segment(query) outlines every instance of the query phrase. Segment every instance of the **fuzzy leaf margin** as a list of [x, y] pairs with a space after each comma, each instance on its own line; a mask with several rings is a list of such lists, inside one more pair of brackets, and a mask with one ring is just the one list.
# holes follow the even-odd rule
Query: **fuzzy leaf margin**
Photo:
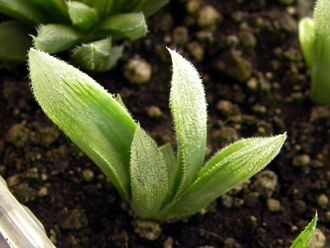
[[330, 78], [329, 74], [330, 62], [330, 24], [329, 20], [330, 6], [330, 1], [326, 0], [317, 0], [314, 12], [315, 32], [315, 43], [313, 49], [313, 61], [311, 73], [312, 79], [312, 86], [311, 93], [312, 99], [316, 102], [320, 104], [330, 104]]
[[132, 207], [141, 218], [152, 218], [158, 211], [161, 207], [167, 195], [168, 189], [168, 174], [166, 164], [162, 153], [160, 152], [156, 143], [142, 128], [138, 127], [135, 132], [131, 148], [130, 173], [132, 197], [131, 202]]
[[303, 18], [299, 23], [299, 40], [301, 48], [302, 51], [306, 62], [308, 67], [310, 70], [312, 69], [313, 59], [314, 48], [315, 38], [314, 28], [315, 24], [312, 18]]
[[33, 41], [34, 47], [38, 49], [48, 53], [53, 54], [65, 51], [77, 45], [82, 40], [83, 36], [81, 33], [70, 26], [59, 24], [48, 24], [44, 25], [39, 25], [38, 32], [37, 36], [33, 37]]
[[304, 231], [300, 233], [300, 234], [294, 241], [290, 248], [308, 248], [309, 245], [312, 239], [315, 232], [316, 227], [318, 219], [318, 216], [316, 212], [315, 215], [313, 219], [304, 230]]
[[177, 195], [179, 194], [189, 186], [196, 178], [204, 162], [205, 156], [207, 136], [207, 107], [204, 89], [199, 74], [193, 65], [174, 50], [168, 49], [171, 55], [173, 66], [173, 71], [170, 94], [170, 107], [174, 122], [175, 130], [178, 142], [179, 174], [178, 172], [177, 179], [179, 183]]
[[130, 40], [135, 40], [144, 37], [148, 31], [146, 22], [145, 17], [142, 12], [137, 13], [127, 13], [114, 15], [109, 17], [102, 22], [99, 27], [100, 31], [106, 34], [111, 35], [112, 38], [117, 39], [124, 39], [126, 38]]
[[226, 147], [214, 155], [203, 168], [198, 177], [188, 189], [183, 193], [182, 197], [170, 205], [159, 215], [163, 220], [170, 219], [178, 219], [190, 216], [206, 207], [217, 198], [236, 186], [250, 178], [266, 166], [279, 152], [286, 138], [286, 133], [272, 137], [266, 138], [251, 138], [243, 139]]
[[67, 3], [68, 8], [68, 12], [73, 25], [80, 29], [84, 31], [87, 31], [91, 29], [95, 26], [99, 19], [98, 12], [93, 8], [81, 2], [75, 1], [71, 1]]
[[29, 56], [29, 63], [30, 75], [33, 92], [39, 104], [48, 117], [83, 151], [97, 164], [114, 185], [124, 199], [128, 200], [130, 196], [129, 173], [130, 148], [137, 125], [128, 112], [101, 86], [88, 76], [72, 66], [43, 52], [34, 49], [30, 49]]

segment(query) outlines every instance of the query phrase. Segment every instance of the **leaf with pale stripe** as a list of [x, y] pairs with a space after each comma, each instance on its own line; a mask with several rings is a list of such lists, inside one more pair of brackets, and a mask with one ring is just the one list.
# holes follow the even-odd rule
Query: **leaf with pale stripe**
[[312, 99], [318, 103], [325, 104], [330, 104], [330, 78], [329, 74], [330, 62], [330, 24], [329, 20], [330, 6], [330, 0], [317, 0], [314, 12], [315, 32], [315, 43], [313, 47], [313, 61], [311, 73], [312, 75], [312, 86], [311, 93]]
[[29, 55], [29, 66], [33, 92], [38, 102], [48, 117], [76, 144], [96, 163], [115, 186], [123, 197], [128, 200], [130, 195], [129, 186], [129, 175], [130, 147], [137, 125], [126, 110], [101, 86], [88, 76], [77, 69], [60, 60], [40, 51], [31, 48]]
[[123, 49], [124, 48], [116, 46], [112, 47], [112, 42], [110, 38], [105, 39], [101, 40], [81, 45], [73, 49], [72, 56], [75, 62], [79, 64], [83, 68], [86, 70], [96, 71], [101, 72], [109, 70], [114, 67], [119, 59], [122, 57]]
[[178, 194], [185, 189], [195, 180], [204, 162], [207, 136], [207, 116], [205, 95], [203, 86], [199, 75], [193, 65], [176, 52], [169, 49], [172, 58], [173, 66], [173, 72], [170, 95], [170, 107], [174, 121], [175, 129], [178, 141], [179, 170], [178, 179], [180, 182]]
[[59, 24], [49, 24], [45, 25], [41, 25], [38, 29], [38, 35], [33, 38], [34, 47], [45, 52], [52, 54], [65, 51], [77, 45], [83, 38], [83, 34], [76, 30], [70, 26]]
[[140, 0], [136, 6], [135, 5], [134, 11], [143, 11], [144, 13], [147, 17], [152, 15], [154, 14], [167, 4], [170, 1], [168, 0]]
[[176, 157], [175, 152], [171, 144], [170, 145], [169, 143], [164, 145], [159, 148], [161, 152], [162, 153], [167, 167], [168, 175], [168, 189], [169, 187], [168, 194], [168, 199], [170, 199], [174, 196], [175, 192], [176, 183], [175, 179], [178, 172], [178, 166]]
[[291, 248], [308, 248], [311, 241], [314, 235], [316, 226], [318, 220], [318, 216], [317, 213], [316, 213], [313, 219], [308, 225], [302, 233], [298, 236], [290, 247]]
[[54, 19], [62, 23], [67, 23], [69, 20], [70, 22], [67, 11], [67, 6], [65, 1], [63, 0], [28, 0], [33, 2], [37, 5], [40, 6], [43, 10], [48, 12], [52, 17]]
[[126, 38], [131, 40], [135, 40], [145, 36], [148, 30], [145, 18], [142, 12], [140, 13], [130, 13], [120, 14], [109, 17], [102, 22], [99, 27], [99, 31], [103, 32], [103, 33], [111, 35], [115, 39], [121, 39]]
[[312, 18], [303, 18], [299, 23], [299, 39], [302, 51], [307, 64], [310, 69], [312, 68], [315, 39], [315, 34], [314, 30], [315, 28], [315, 24]]
[[74, 26], [75, 26], [84, 31], [87, 31], [93, 28], [99, 20], [98, 12], [93, 8], [83, 3], [76, 1], [72, 1], [68, 2], [68, 12], [72, 22]]
[[217, 198], [236, 186], [245, 181], [265, 167], [279, 152], [286, 138], [286, 134], [276, 136], [267, 138], [250, 138], [241, 140], [232, 144], [215, 154], [203, 168], [198, 177], [190, 187], [185, 191], [180, 199], [176, 201], [159, 215], [162, 218], [182, 218], [193, 214], [206, 207]]
[[41, 9], [40, 9], [28, 0], [0, 0], [0, 13], [2, 13], [9, 16], [31, 24], [38, 24], [44, 22], [48, 20], [47, 16], [43, 13]]
[[168, 175], [165, 161], [162, 154], [158, 148], [156, 142], [146, 134], [144, 130], [138, 127], [135, 132], [133, 141], [131, 147], [130, 174], [132, 196], [131, 203], [133, 208], [139, 217], [144, 218], [152, 218], [161, 207], [167, 195], [168, 189]]

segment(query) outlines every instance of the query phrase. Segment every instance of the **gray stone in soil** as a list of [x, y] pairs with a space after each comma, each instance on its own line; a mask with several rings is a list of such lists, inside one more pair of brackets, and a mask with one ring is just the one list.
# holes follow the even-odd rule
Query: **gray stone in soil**
[[215, 69], [224, 74], [240, 82], [244, 82], [251, 78], [252, 74], [252, 65], [250, 61], [245, 59], [239, 51], [232, 49], [230, 50], [225, 52], [221, 55], [220, 55], [216, 61], [215, 65]]
[[62, 220], [60, 223], [60, 225], [61, 229], [66, 230], [72, 230], [77, 231], [87, 226], [88, 225], [88, 221], [87, 217], [83, 211], [79, 209], [75, 209], [73, 210], [68, 212], [64, 214], [63, 215]]
[[162, 231], [160, 224], [155, 222], [149, 221], [148, 221], [137, 220], [133, 222], [134, 231], [142, 238], [151, 241], [156, 240], [160, 235]]
[[326, 237], [324, 233], [318, 228], [316, 228], [315, 231], [314, 236], [309, 246], [309, 248], [325, 248], [326, 242]]
[[278, 178], [275, 172], [274, 172], [270, 170], [264, 170], [256, 176], [256, 178], [252, 186], [252, 188], [256, 191], [260, 193], [260, 195], [266, 198], [270, 198], [273, 194], [277, 187], [278, 183]]
[[152, 72], [152, 68], [150, 64], [143, 59], [137, 57], [137, 58], [130, 59], [124, 68], [124, 75], [125, 77], [130, 83], [140, 85], [147, 83], [151, 78]]

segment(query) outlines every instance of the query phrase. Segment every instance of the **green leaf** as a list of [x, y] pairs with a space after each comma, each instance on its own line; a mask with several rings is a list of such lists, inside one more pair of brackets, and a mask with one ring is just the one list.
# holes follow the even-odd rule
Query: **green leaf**
[[120, 45], [121, 46], [114, 46], [112, 47], [111, 56], [109, 57], [108, 66], [109, 70], [115, 67], [117, 64], [120, 58], [122, 58], [124, 50], [124, 46]]
[[53, 19], [63, 23], [69, 21], [69, 17], [67, 12], [67, 8], [66, 4], [64, 0], [29, 0], [31, 1], [42, 8], [45, 11], [50, 14]]
[[214, 155], [210, 160], [203, 168], [198, 177], [189, 188], [185, 191], [181, 197], [159, 215], [160, 218], [181, 218], [186, 217], [195, 213], [206, 207], [217, 198], [236, 186], [245, 181], [265, 167], [279, 152], [286, 138], [286, 134], [276, 136], [267, 138], [250, 138], [241, 140], [230, 145]]
[[142, 11], [147, 17], [152, 15], [159, 11], [162, 8], [167, 4], [168, 4], [169, 0], [140, 0], [133, 10], [135, 12], [137, 12]]
[[111, 11], [111, 14], [115, 14], [122, 13], [124, 12], [124, 8], [126, 5], [128, 0], [115, 0], [113, 3]]
[[171, 144], [167, 143], [169, 144], [164, 145], [159, 148], [161, 153], [162, 153], [167, 167], [168, 175], [168, 199], [171, 199], [175, 193], [175, 187], [176, 185], [175, 178], [178, 172], [178, 169], [176, 156], [173, 148]]
[[178, 139], [179, 173], [180, 186], [179, 184], [178, 194], [187, 188], [196, 178], [204, 162], [207, 137], [207, 116], [205, 95], [203, 86], [199, 75], [193, 65], [173, 50], [169, 50], [173, 61], [173, 72], [170, 95], [170, 106], [174, 121], [176, 134]]
[[145, 19], [143, 13], [130, 13], [126, 14], [120, 14], [109, 17], [105, 21], [100, 24], [99, 30], [104, 33], [109, 34], [115, 39], [120, 39], [127, 38], [131, 40], [135, 40], [145, 36], [147, 32], [147, 27]]
[[72, 28], [72, 27], [59, 24], [48, 24], [46, 25], [41, 25], [38, 29], [38, 33], [36, 37], [33, 37], [34, 46], [38, 49], [46, 52], [52, 54], [65, 51], [72, 48], [76, 45], [83, 39], [83, 35], [79, 32]]
[[302, 233], [298, 236], [290, 247], [291, 248], [308, 248], [309, 245], [313, 237], [317, 223], [318, 218], [317, 213], [316, 213], [313, 219], [308, 225]]
[[117, 94], [115, 95], [115, 99], [129, 114], [129, 111], [123, 101], [120, 95], [121, 94]]
[[315, 37], [314, 52], [312, 70], [312, 93], [311, 91], [312, 98], [315, 102], [323, 104], [330, 104], [330, 76], [329, 72], [330, 66], [330, 24], [329, 20], [330, 6], [330, 0], [317, 0], [314, 13], [315, 29]]
[[118, 0], [114, 1], [115, 0], [85, 0], [81, 1], [96, 9], [99, 14], [100, 17], [103, 18], [109, 15], [112, 9], [112, 8], [117, 1], [118, 3]]
[[29, 53], [29, 66], [33, 92], [38, 102], [48, 117], [83, 151], [97, 164], [118, 190], [123, 198], [128, 200], [130, 195], [129, 182], [129, 174], [130, 148], [137, 125], [126, 110], [103, 88], [90, 77], [64, 62], [38, 50], [31, 49]]
[[75, 26], [84, 31], [87, 31], [91, 29], [95, 26], [98, 21], [99, 17], [97, 11], [94, 9], [83, 3], [75, 1], [72, 1], [68, 2], [68, 12], [72, 22], [74, 26]]
[[102, 40], [82, 45], [74, 49], [72, 56], [74, 60], [77, 63], [86, 70], [95, 71], [101, 72], [110, 70], [116, 63], [118, 59], [122, 56], [122, 48], [119, 55], [116, 52], [118, 48], [116, 47], [112, 47], [112, 43], [110, 38]]
[[7, 23], [1, 23], [0, 26], [0, 61], [19, 63], [25, 63], [26, 59], [27, 52], [30, 47], [32, 43], [31, 38], [28, 34], [28, 30], [18, 23], [14, 22], [9, 22]]
[[29, 1], [25, 0], [0, 0], [0, 13], [2, 13], [6, 15], [11, 17], [16, 18], [24, 22], [26, 22], [30, 24], [38, 24], [44, 22], [48, 19], [44, 14], [39, 8]]
[[131, 182], [132, 200], [131, 200], [134, 211], [142, 218], [150, 218], [155, 215], [162, 205], [168, 192], [168, 178], [166, 165], [162, 154], [159, 150], [155, 141], [146, 134], [144, 130], [138, 127], [135, 132], [133, 141], [131, 147], [130, 174]]
[[310, 68], [308, 69], [312, 69], [313, 60], [314, 46], [315, 41], [314, 28], [315, 25], [313, 19], [309, 18], [303, 18], [299, 23], [299, 39], [302, 51], [308, 67]]

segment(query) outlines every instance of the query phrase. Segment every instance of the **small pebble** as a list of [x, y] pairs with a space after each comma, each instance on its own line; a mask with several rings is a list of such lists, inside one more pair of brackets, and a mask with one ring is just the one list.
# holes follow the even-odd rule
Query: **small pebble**
[[309, 246], [309, 248], [325, 248], [326, 242], [326, 238], [323, 232], [318, 228], [315, 229], [314, 237], [313, 237], [311, 242]]
[[203, 46], [197, 42], [192, 42], [188, 44], [188, 49], [190, 54], [199, 62], [203, 61], [205, 53]]
[[64, 230], [70, 230], [77, 231], [87, 226], [88, 222], [87, 216], [86, 216], [84, 212], [78, 209], [75, 209], [71, 211], [64, 214], [62, 221], [60, 224], [60, 227]]
[[163, 248], [173, 248], [174, 241], [173, 238], [169, 237], [164, 241], [163, 246]]
[[268, 198], [270, 198], [273, 194], [277, 187], [278, 183], [278, 178], [275, 172], [274, 172], [270, 170], [264, 170], [256, 176], [256, 179], [252, 187], [253, 187], [255, 191], [259, 192], [261, 196]]
[[186, 5], [187, 12], [193, 15], [197, 14], [200, 9], [201, 9], [201, 5], [202, 5], [200, 0], [189, 0]]
[[173, 31], [173, 43], [176, 45], [184, 45], [189, 41], [189, 37], [188, 30], [186, 27], [180, 26], [178, 27], [176, 27]]
[[257, 41], [255, 37], [252, 32], [247, 31], [243, 31], [239, 33], [240, 44], [241, 43], [243, 47], [248, 48], [255, 48]]
[[82, 175], [85, 181], [87, 182], [91, 182], [93, 180], [94, 176], [94, 172], [92, 170], [88, 169], [84, 169], [82, 172]]
[[222, 197], [222, 203], [224, 207], [229, 209], [230, 208], [233, 206], [234, 201], [233, 197], [227, 194], [224, 194]]
[[226, 51], [219, 56], [216, 61], [214, 66], [216, 70], [227, 75], [228, 76], [240, 82], [244, 82], [250, 79], [252, 75], [252, 71], [253, 67], [251, 63], [252, 62], [248, 60], [243, 57], [241, 52], [237, 50], [232, 49], [228, 51]]
[[249, 192], [244, 195], [244, 201], [247, 206], [252, 207], [256, 206], [259, 200], [259, 198], [260, 194], [257, 192]]
[[239, 109], [238, 105], [232, 103], [232, 102], [225, 100], [220, 100], [217, 104], [216, 106], [218, 110], [222, 113], [227, 116], [231, 116], [236, 115], [240, 113], [240, 109]]
[[155, 106], [151, 106], [147, 108], [147, 112], [148, 116], [154, 119], [158, 119], [162, 117], [163, 114], [159, 107]]
[[14, 175], [13, 175], [7, 178], [6, 182], [7, 182], [8, 187], [12, 187], [19, 184], [20, 182], [21, 177], [20, 174], [16, 174]]
[[268, 199], [267, 201], [267, 205], [268, 209], [270, 212], [275, 212], [273, 213], [281, 211], [281, 205], [279, 201], [274, 199]]
[[329, 206], [329, 198], [326, 196], [328, 195], [322, 194], [318, 197], [318, 205], [323, 209], [327, 209]]
[[127, 80], [131, 83], [133, 84], [142, 85], [150, 81], [152, 73], [152, 68], [150, 64], [143, 59], [139, 58], [132, 58], [126, 65], [124, 69], [124, 75]]
[[315, 107], [312, 109], [310, 118], [311, 122], [316, 122], [329, 119], [330, 117], [330, 111], [328, 107], [320, 106], [316, 107]]
[[212, 6], [210, 5], [206, 5], [208, 6], [205, 6], [200, 10], [198, 20], [198, 24], [200, 28], [204, 28], [213, 27], [217, 25], [218, 23], [222, 21], [222, 17], [220, 13]]
[[225, 241], [225, 248], [242, 248], [242, 246], [233, 238], [226, 238]]
[[148, 221], [137, 220], [133, 222], [134, 230], [140, 237], [150, 241], [156, 240], [160, 235], [162, 231], [160, 224], [155, 222], [149, 221]]
[[250, 78], [252, 79], [248, 80], [247, 85], [247, 87], [251, 90], [256, 91], [258, 87], [258, 82], [256, 78]]
[[293, 160], [293, 165], [299, 167], [307, 167], [311, 162], [310, 156], [306, 154], [304, 154], [302, 155], [296, 156]]
[[12, 125], [8, 132], [6, 137], [7, 141], [8, 141], [13, 144], [17, 147], [24, 147], [27, 143], [29, 141], [30, 135], [29, 129], [22, 123], [19, 123]]
[[41, 197], [46, 197], [48, 194], [48, 188], [46, 187], [41, 187], [38, 192], [38, 196]]
[[307, 206], [306, 208], [306, 203], [304, 201], [300, 200], [296, 200], [295, 202], [294, 200], [294, 207], [295, 211], [299, 214], [302, 214], [306, 212]]
[[325, 221], [328, 223], [330, 223], [330, 211], [327, 211], [325, 214]]

